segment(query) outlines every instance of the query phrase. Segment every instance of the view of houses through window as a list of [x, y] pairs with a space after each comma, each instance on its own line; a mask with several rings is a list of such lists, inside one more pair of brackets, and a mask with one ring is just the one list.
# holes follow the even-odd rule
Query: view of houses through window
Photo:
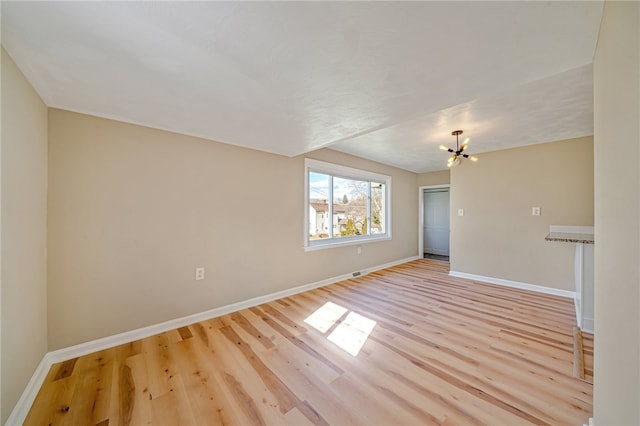
[[309, 176], [309, 240], [333, 239], [380, 234], [385, 234], [385, 183], [372, 181], [346, 178], [310, 171]]

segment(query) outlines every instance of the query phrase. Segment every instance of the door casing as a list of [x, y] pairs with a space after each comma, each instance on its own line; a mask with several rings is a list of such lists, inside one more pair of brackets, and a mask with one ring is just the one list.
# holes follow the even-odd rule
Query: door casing
[[[448, 188], [450, 194], [450, 184], [440, 184], [442, 185], [437, 185], [421, 186], [418, 188], [419, 192], [419, 215], [418, 234], [419, 238], [418, 257], [422, 258], [424, 255], [424, 238], [423, 234], [424, 224], [424, 189], [431, 189]], [[451, 208], [449, 205], [449, 209]]]

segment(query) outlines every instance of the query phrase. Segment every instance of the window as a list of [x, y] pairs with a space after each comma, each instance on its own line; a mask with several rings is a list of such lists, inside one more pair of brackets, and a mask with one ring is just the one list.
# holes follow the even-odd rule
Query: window
[[391, 177], [314, 160], [306, 159], [305, 164], [305, 250], [311, 250], [349, 244], [358, 244], [363, 242], [390, 239], [391, 235], [390, 222], [390, 203]]

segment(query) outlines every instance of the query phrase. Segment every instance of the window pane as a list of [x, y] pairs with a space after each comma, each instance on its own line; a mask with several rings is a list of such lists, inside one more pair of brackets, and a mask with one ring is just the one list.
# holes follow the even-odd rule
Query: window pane
[[318, 173], [309, 171], [309, 240], [327, 239], [331, 237], [331, 221], [329, 217], [329, 200], [330, 176], [325, 174]]
[[350, 237], [368, 234], [367, 213], [368, 201], [369, 183], [366, 181], [334, 177], [333, 182], [334, 210], [334, 230], [333, 234], [334, 238]]
[[305, 224], [305, 251], [355, 244], [369, 240], [385, 240], [390, 239], [391, 224], [386, 222], [390, 217], [388, 201], [390, 199], [391, 177], [311, 159], [305, 159], [305, 179], [308, 183], [305, 215], [309, 217]]
[[381, 183], [371, 182], [371, 234], [382, 234], [386, 232], [385, 225], [386, 221], [384, 216], [385, 210], [385, 190], [386, 192], [385, 184]]

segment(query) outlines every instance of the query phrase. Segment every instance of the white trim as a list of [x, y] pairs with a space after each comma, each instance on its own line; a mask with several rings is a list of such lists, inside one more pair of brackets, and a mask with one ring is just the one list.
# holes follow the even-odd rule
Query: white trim
[[576, 314], [577, 326], [582, 330], [584, 326], [583, 321], [584, 302], [583, 297], [584, 294], [583, 289], [583, 250], [584, 244], [580, 243], [575, 244], [574, 261], [574, 277], [575, 293], [576, 295], [575, 300]]
[[554, 225], [550, 225], [550, 233], [569, 233], [590, 234], [594, 234], [594, 226], [572, 226]]
[[34, 373], [9, 417], [6, 423], [7, 426], [22, 425], [52, 365], [57, 363], [130, 342], [202, 321], [290, 296], [345, 280], [353, 278], [355, 273], [359, 272], [360, 276], [415, 260], [419, 258], [417, 255], [406, 258], [318, 281], [224, 306], [130, 331], [98, 339], [46, 353]]
[[[438, 185], [433, 185], [421, 186], [418, 188], [419, 194], [419, 213], [418, 234], [419, 238], [418, 253], [419, 258], [424, 256], [424, 234], [423, 230], [424, 226], [424, 189], [431, 189], [448, 188], [451, 193], [450, 184], [440, 184]], [[449, 210], [451, 210], [451, 204], [449, 204]]]
[[[305, 157], [304, 179], [305, 185], [304, 210], [303, 248], [304, 252], [346, 246], [357, 245], [367, 242], [378, 242], [392, 239], [392, 212], [391, 205], [392, 177], [387, 175], [321, 161]], [[385, 232], [381, 234], [372, 234], [343, 238], [331, 238], [324, 240], [310, 240], [309, 236], [310, 214], [310, 207], [309, 203], [311, 196], [309, 189], [309, 175], [310, 171], [321, 173], [336, 177], [351, 179], [359, 179], [370, 182], [385, 183], [384, 204]], [[330, 227], [329, 231], [333, 236], [333, 186], [329, 186], [329, 219]], [[370, 200], [366, 210], [370, 214]], [[371, 218], [368, 213], [367, 218], [369, 225], [371, 222]]]
[[303, 233], [304, 231], [303, 240], [303, 246], [305, 250], [308, 246], [309, 238], [308, 234], [310, 226], [310, 210], [309, 201], [310, 197], [309, 186], [309, 171], [307, 163], [308, 159], [305, 157], [304, 172], [304, 193], [303, 206], [304, 216]]
[[594, 332], [594, 319], [592, 318], [585, 317], [583, 320], [583, 325], [581, 328], [582, 331], [593, 334]]
[[390, 178], [390, 176], [378, 173], [355, 168], [322, 161], [309, 158], [305, 158], [305, 171], [311, 170], [317, 172], [330, 174], [345, 178], [367, 180], [379, 182]]
[[374, 243], [378, 242], [391, 240], [391, 236], [386, 235], [378, 237], [367, 237], [369, 238], [357, 237], [350, 238], [348, 237], [344, 237], [337, 239], [326, 240], [322, 244], [318, 244], [310, 245], [304, 248], [305, 252], [311, 251], [320, 250], [331, 248], [348, 246], [359, 245], [370, 243]]
[[455, 277], [462, 278], [494, 284], [498, 285], [541, 293], [554, 295], [569, 298], [575, 299], [575, 292], [573, 291], [564, 290], [548, 287], [532, 284], [496, 278], [483, 276], [460, 272], [450, 271], [449, 275]]
[[450, 188], [451, 185], [449, 184], [439, 184], [437, 185], [431, 185], [421, 186], [420, 185], [419, 190], [422, 191], [426, 189], [433, 189]]
[[[586, 268], [584, 256], [585, 244], [581, 243], [575, 243], [574, 270], [575, 292], [575, 303], [577, 326], [583, 331], [590, 333], [594, 333], [594, 319], [586, 316], [585, 313], [585, 302], [584, 297], [588, 290], [585, 289], [586, 280], [585, 279], [585, 268]], [[591, 276], [590, 282], [593, 289], [593, 276]], [[593, 307], [589, 311], [593, 316]]]

